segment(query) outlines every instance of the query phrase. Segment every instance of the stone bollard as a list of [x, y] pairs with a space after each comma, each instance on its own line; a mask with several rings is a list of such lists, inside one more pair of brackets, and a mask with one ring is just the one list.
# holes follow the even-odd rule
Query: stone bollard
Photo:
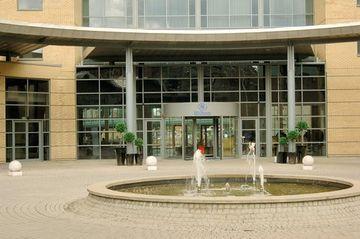
[[306, 155], [303, 159], [303, 170], [313, 170], [314, 158], [312, 156]]
[[157, 158], [153, 156], [150, 156], [146, 158], [146, 163], [148, 172], [149, 171], [153, 171], [157, 170]]
[[10, 161], [9, 168], [9, 176], [22, 176], [22, 165], [19, 161], [15, 160], [14, 159], [11, 163]]

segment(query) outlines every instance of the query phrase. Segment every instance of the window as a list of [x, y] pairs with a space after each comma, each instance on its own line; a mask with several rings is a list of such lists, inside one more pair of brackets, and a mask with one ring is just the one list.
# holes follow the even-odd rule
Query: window
[[42, 49], [38, 49], [24, 55], [19, 58], [22, 60], [42, 60], [43, 58], [43, 49], [41, 48]]
[[43, 0], [18, 0], [18, 10], [23, 11], [42, 11], [43, 9]]

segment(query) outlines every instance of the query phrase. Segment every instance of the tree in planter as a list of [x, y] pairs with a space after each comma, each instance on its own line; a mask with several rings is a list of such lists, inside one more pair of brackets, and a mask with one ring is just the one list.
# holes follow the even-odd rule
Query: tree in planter
[[122, 121], [121, 121], [119, 122], [115, 125], [115, 127], [116, 131], [122, 134], [126, 132], [127, 128], [126, 124]]
[[[299, 131], [297, 129], [295, 130], [289, 131], [287, 134], [288, 143], [289, 142], [293, 143], [299, 138], [300, 134]], [[296, 152], [288, 152], [289, 162], [289, 163], [294, 164], [297, 162], [296, 157], [297, 159], [296, 155], [297, 156]]]
[[134, 133], [130, 132], [126, 132], [123, 136], [123, 138], [127, 145], [127, 153], [129, 160], [134, 159], [134, 157], [136, 153], [136, 147], [135, 149], [134, 144], [135, 138], [136, 138]]
[[296, 128], [298, 131], [301, 137], [301, 145], [297, 145], [296, 147], [296, 151], [298, 160], [298, 163], [302, 163], [302, 160], [305, 155], [306, 151], [306, 147], [304, 144], [304, 136], [307, 131], [309, 127], [306, 121], [299, 121], [296, 126]]
[[285, 137], [280, 137], [279, 140], [279, 151], [277, 155], [277, 163], [286, 163], [287, 153], [285, 149], [285, 147], [288, 143], [288, 139]]
[[136, 162], [137, 160], [137, 164], [141, 165], [143, 160], [142, 147], [143, 149], [143, 139], [141, 138], [136, 138], [134, 142], [134, 143], [137, 148], [137, 153], [138, 151]]
[[[115, 149], [116, 153], [117, 161], [117, 165], [124, 165], [126, 160], [126, 147], [122, 146], [119, 146], [119, 147]], [[116, 131], [120, 133], [120, 138], [122, 138], [124, 133], [126, 132], [127, 128], [126, 124], [122, 121], [119, 121], [115, 126]]]
[[126, 132], [123, 137], [123, 138], [127, 145], [127, 154], [135, 154], [136, 152], [136, 148], [135, 148], [133, 143], [134, 143], [135, 138], [136, 138], [134, 133], [130, 132]]

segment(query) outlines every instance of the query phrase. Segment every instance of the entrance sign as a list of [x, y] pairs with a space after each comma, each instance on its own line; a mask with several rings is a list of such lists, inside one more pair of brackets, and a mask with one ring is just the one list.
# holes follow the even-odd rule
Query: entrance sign
[[206, 102], [199, 102], [198, 105], [198, 110], [196, 111], [194, 111], [194, 115], [197, 116], [211, 116], [211, 113], [207, 111], [208, 106]]

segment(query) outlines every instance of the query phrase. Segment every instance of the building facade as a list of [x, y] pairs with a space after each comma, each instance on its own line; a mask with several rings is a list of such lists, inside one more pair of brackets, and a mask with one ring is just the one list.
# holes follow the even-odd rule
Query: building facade
[[[304, 120], [311, 126], [305, 136], [308, 153], [317, 156], [360, 156], [360, 124], [359, 118], [360, 90], [360, 67], [356, 42], [295, 47], [286, 45], [276, 47], [244, 47], [228, 48], [224, 45], [185, 48], [178, 42], [165, 47], [147, 46], [136, 48], [129, 46], [124, 50], [103, 46], [90, 47], [48, 46], [19, 57], [0, 61], [0, 150], [2, 162], [18, 159], [61, 160], [88, 159], [115, 159], [114, 149], [123, 143], [120, 135], [115, 131], [115, 124], [120, 121], [128, 121], [128, 127], [144, 140], [144, 155], [154, 155], [177, 159], [188, 159], [199, 145], [204, 145], [208, 158], [233, 158], [244, 154], [246, 146], [250, 141], [257, 143], [257, 155], [264, 157], [276, 155], [279, 138], [298, 121]], [[25, 0], [11, 1], [2, 1], [1, 16], [7, 20], [44, 23], [60, 25], [129, 29], [189, 31], [215, 31], [219, 29], [256, 29], [301, 26], [358, 21], [360, 12], [356, 1], [348, 0], [338, 4], [333, 1], [289, 0], [143, 0], [69, 1]], [[133, 84], [129, 85], [128, 78], [133, 78]], [[289, 86], [289, 77], [294, 83]]]

